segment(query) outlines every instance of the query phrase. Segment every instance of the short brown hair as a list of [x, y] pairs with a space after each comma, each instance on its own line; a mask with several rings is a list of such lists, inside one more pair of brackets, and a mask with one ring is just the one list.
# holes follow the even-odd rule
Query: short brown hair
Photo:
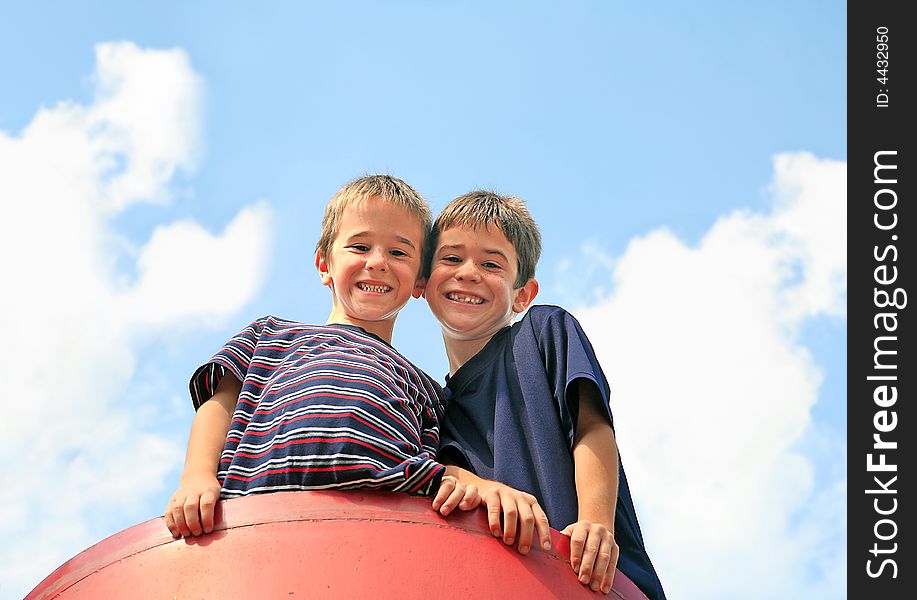
[[420, 251], [423, 252], [427, 245], [432, 221], [432, 215], [428, 204], [420, 194], [404, 181], [389, 175], [370, 175], [353, 180], [342, 187], [327, 204], [322, 222], [322, 230], [315, 251], [325, 258], [329, 257], [332, 246], [338, 234], [340, 223], [346, 207], [360, 203], [372, 197], [379, 197], [407, 210], [420, 221], [424, 236]]
[[434, 223], [424, 263], [424, 274], [428, 277], [431, 269], [433, 257], [440, 232], [455, 226], [465, 226], [475, 229], [481, 226], [497, 225], [513, 246], [517, 254], [517, 276], [514, 288], [519, 288], [535, 276], [535, 271], [541, 250], [541, 236], [538, 228], [523, 200], [512, 196], [503, 196], [488, 190], [475, 190], [455, 199], [443, 210]]

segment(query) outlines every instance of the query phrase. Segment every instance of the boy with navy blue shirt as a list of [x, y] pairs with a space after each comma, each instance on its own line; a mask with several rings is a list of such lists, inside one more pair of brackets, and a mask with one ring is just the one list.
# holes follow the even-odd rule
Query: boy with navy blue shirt
[[[519, 521], [520, 551], [528, 551], [534, 525], [545, 548], [543, 515], [571, 539], [571, 564], [581, 583], [608, 594], [616, 566], [652, 600], [665, 598], [662, 587], [646, 552], [623, 467], [619, 460], [609, 405], [609, 387], [589, 341], [576, 320], [559, 306], [530, 306], [539, 289], [533, 273], [540, 253], [540, 234], [523, 201], [479, 190], [456, 199], [436, 218], [426, 263], [429, 274], [424, 295], [442, 329], [450, 370], [445, 389], [448, 402], [439, 457], [466, 484], [475, 485], [487, 505], [494, 535], [501, 533], [493, 518], [494, 495], [502, 495], [504, 520]], [[504, 542], [513, 543], [516, 525], [510, 522], [510, 533], [503, 531]], [[515, 316], [528, 310], [525, 316], [514, 324]]]

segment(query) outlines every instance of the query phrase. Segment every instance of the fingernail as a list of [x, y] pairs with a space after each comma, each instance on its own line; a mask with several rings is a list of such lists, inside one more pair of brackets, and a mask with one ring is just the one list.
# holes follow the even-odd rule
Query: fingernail
[[523, 554], [525, 554], [529, 551], [529, 547], [525, 546], [521, 546], [519, 549], [519, 552]]
[[514, 538], [512, 537], [509, 538], [505, 540], [506, 545], [510, 545], [514, 543]]
[[545, 541], [543, 544], [544, 551], [545, 550], [549, 550], [551, 549], [551, 545], [549, 541]]
[[585, 575], [581, 575], [579, 578], [579, 580], [580, 582], [585, 584], [586, 583], [589, 581], [589, 577]]
[[599, 587], [599, 585], [598, 583], [594, 583], [590, 586], [592, 590], [593, 591], [598, 591]]

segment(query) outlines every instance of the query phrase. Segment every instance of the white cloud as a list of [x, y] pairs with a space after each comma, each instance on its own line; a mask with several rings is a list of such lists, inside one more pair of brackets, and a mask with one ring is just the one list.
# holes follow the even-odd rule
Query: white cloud
[[[113, 216], [139, 202], [169, 203], [176, 172], [193, 172], [199, 153], [201, 83], [183, 50], [143, 50], [130, 43], [112, 43], [96, 47], [95, 99], [86, 106], [68, 102], [42, 109], [18, 136], [0, 131], [0, 198], [4, 215], [0, 223], [0, 273], [5, 289], [0, 326], [8, 337], [0, 352], [9, 408], [1, 427], [6, 448], [2, 468], [8, 485], [0, 489], [0, 537], [11, 542], [0, 549], [0, 596], [20, 597], [61, 562], [98, 539], [88, 524], [110, 511], [126, 511], [160, 490], [165, 474], [180, 462], [183, 442], [164, 438], [150, 429], [157, 411], [133, 405], [124, 394], [135, 372], [138, 355], [152, 335], [179, 328], [192, 331], [225, 318], [249, 300], [260, 284], [257, 267], [267, 260], [271, 213], [265, 201], [244, 208], [219, 236], [188, 220], [158, 226], [146, 246], [125, 252], [126, 241], [112, 228]], [[118, 279], [115, 257], [136, 257], [136, 282]], [[233, 264], [233, 278], [220, 277], [219, 264]]]
[[259, 283], [256, 277], [265, 250], [266, 240], [264, 234], [269, 225], [270, 214], [265, 202], [260, 202], [242, 210], [221, 237], [212, 236], [196, 223], [188, 220], [178, 222], [157, 229], [138, 257], [139, 282], [125, 297], [136, 321], [157, 325], [180, 319], [203, 315], [222, 316], [235, 310], [239, 304], [239, 292], [214, 294], [214, 285], [220, 286], [219, 280], [226, 279], [229, 274], [221, 269], [221, 265], [233, 265], [232, 280], [242, 290], [253, 290]]
[[653, 559], [672, 598], [843, 597], [845, 586], [845, 480], [841, 475], [827, 491], [815, 487], [813, 460], [800, 449], [804, 436], [812, 436], [811, 413], [823, 378], [811, 355], [798, 339], [805, 318], [820, 315], [844, 316], [846, 303], [846, 164], [796, 153], [776, 156], [773, 186], [774, 208], [765, 215], [740, 210], [719, 219], [696, 246], [689, 246], [663, 228], [631, 241], [624, 254], [612, 263], [612, 292], [576, 312], [594, 345], [613, 387], [612, 407], [619, 427], [618, 437]]

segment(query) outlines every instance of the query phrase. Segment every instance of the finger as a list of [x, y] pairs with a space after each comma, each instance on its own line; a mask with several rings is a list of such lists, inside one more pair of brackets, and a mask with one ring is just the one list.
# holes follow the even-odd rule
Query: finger
[[518, 548], [519, 552], [524, 555], [528, 553], [531, 547], [535, 531], [535, 517], [532, 508], [528, 503], [521, 502], [517, 504], [518, 510], [518, 540], [519, 538]]
[[450, 514], [464, 497], [465, 490], [463, 484], [457, 484], [451, 493], [442, 505], [439, 512], [444, 516]]
[[570, 543], [571, 553], [570, 555], [571, 565], [574, 571], [579, 575], [584, 551], [588, 529], [580, 523], [577, 523], [572, 526], [573, 528], [570, 535], [571, 540]]
[[433, 502], [432, 507], [434, 511], [439, 511], [443, 503], [447, 500], [449, 496], [455, 488], [456, 480], [449, 476], [444, 476], [441, 481], [440, 487], [435, 496]]
[[605, 577], [602, 582], [601, 591], [606, 594], [608, 594], [612, 587], [616, 571], [616, 567], [619, 557], [619, 548], [617, 544], [612, 541], [611, 555], [611, 559], [607, 568]]
[[535, 526], [542, 548], [547, 551], [551, 549], [551, 543], [550, 526], [548, 518], [538, 503], [537, 503], [532, 506], [535, 519]]
[[516, 538], [518, 511], [516, 500], [509, 494], [503, 494], [501, 498], [503, 517], [503, 542], [508, 545], [513, 544]]
[[178, 538], [182, 536], [179, 529], [176, 525], [171, 509], [172, 502], [171, 500], [164, 513], [164, 517], [165, 523], [168, 529], [174, 538]]
[[201, 497], [200, 509], [201, 525], [204, 533], [209, 533], [213, 531], [214, 525], [215, 505], [218, 499], [218, 497], [212, 492], [205, 492]]
[[610, 535], [605, 535], [600, 544], [593, 570], [590, 586], [593, 591], [598, 591], [607, 578], [607, 572], [610, 565], [611, 565], [613, 540]]
[[574, 530], [576, 523], [572, 523], [559, 532], [560, 533], [565, 536], [569, 537], [573, 534], [572, 533]]
[[593, 532], [586, 539], [581, 563], [579, 571], [579, 579], [581, 583], [589, 585], [593, 578], [594, 568], [594, 564], [597, 558], [601, 542]]
[[500, 496], [496, 493], [491, 493], [486, 496], [484, 500], [487, 506], [488, 525], [492, 534], [496, 537], [502, 537], [502, 530], [500, 522], [502, 505]]
[[187, 525], [185, 520], [183, 504], [184, 504], [184, 500], [179, 501], [175, 501], [172, 510], [173, 521], [181, 537], [186, 537], [191, 536], [191, 532]]
[[191, 499], [186, 499], [183, 508], [183, 512], [186, 524], [192, 535], [197, 536], [202, 533], [199, 514], [200, 498], [198, 497]]
[[466, 486], [464, 496], [459, 505], [460, 509], [465, 510], [472, 510], [481, 504], [481, 498], [475, 485], [471, 484]]

